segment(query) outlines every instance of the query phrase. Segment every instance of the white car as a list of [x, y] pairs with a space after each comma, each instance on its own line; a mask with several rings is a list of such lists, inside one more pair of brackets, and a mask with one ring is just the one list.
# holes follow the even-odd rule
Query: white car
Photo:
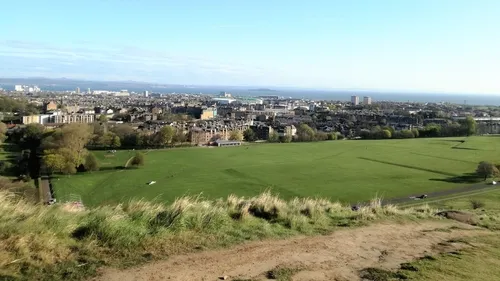
[[150, 185], [157, 183], [156, 182], [156, 181], [152, 181], [147, 184]]
[[496, 181], [492, 181], [492, 185], [496, 185], [498, 183]]

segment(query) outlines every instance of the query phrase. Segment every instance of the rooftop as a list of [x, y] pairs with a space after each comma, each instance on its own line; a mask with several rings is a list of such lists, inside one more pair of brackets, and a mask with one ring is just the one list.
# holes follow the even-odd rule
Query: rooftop
[[224, 140], [216, 140], [215, 142], [219, 144], [234, 144], [238, 143], [238, 144], [242, 143], [240, 141]]

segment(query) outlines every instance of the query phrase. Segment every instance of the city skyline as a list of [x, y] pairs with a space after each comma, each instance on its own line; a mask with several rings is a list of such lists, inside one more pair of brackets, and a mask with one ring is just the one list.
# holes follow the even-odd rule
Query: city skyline
[[[0, 45], [0, 77], [37, 77], [124, 81], [129, 80], [170, 84], [205, 85], [266, 86], [329, 89], [352, 89], [500, 94], [500, 85], [496, 82], [500, 67], [500, 40], [493, 35], [500, 22], [495, 16], [500, 10], [500, 3], [491, 0], [473, 1], [389, 1], [317, 1], [310, 3], [295, 1], [255, 1], [237, 4], [230, 1], [175, 3], [168, 1], [130, 1], [126, 2], [110, 0], [80, 3], [24, 1], [5, 3], [4, 8], [8, 12], [0, 21], [0, 32], [4, 35]], [[38, 14], [44, 14], [44, 20], [39, 21]], [[68, 21], [65, 15], [73, 15]]]

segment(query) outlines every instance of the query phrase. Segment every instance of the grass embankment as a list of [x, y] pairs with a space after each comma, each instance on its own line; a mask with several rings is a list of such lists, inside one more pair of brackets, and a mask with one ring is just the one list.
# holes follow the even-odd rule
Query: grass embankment
[[454, 244], [462, 244], [463, 250], [445, 252], [435, 256], [425, 256], [413, 262], [401, 264], [400, 269], [394, 271], [390, 271], [374, 268], [369, 268], [361, 271], [360, 275], [368, 280], [387, 281], [409, 280], [416, 281], [433, 281], [437, 280], [446, 281], [473, 281], [496, 280], [500, 280], [500, 236], [498, 232], [491, 233], [493, 234], [447, 241], [438, 246], [445, 247]]
[[464, 243], [466, 248], [460, 251], [454, 251], [437, 256], [424, 258], [410, 264], [410, 266], [402, 267], [410, 270], [404, 270], [404, 275], [408, 280], [429, 281], [439, 280], [444, 281], [473, 281], [496, 280], [500, 280], [500, 236], [498, 232], [487, 236], [476, 237], [455, 241], [450, 241], [447, 243]]
[[493, 230], [500, 230], [500, 187], [495, 186], [490, 189], [453, 196], [450, 198], [443, 197], [445, 198], [430, 199], [405, 205], [407, 207], [418, 207], [419, 205], [430, 206], [437, 209], [446, 210], [459, 210], [474, 214], [477, 218], [477, 225]]
[[375, 269], [371, 272], [364, 272], [361, 274], [370, 274], [371, 277], [375, 276], [381, 281], [401, 280], [430, 281], [438, 280], [445, 281], [469, 281], [500, 280], [500, 228], [500, 190], [489, 190], [489, 191], [474, 195], [474, 194], [453, 199], [443, 199], [430, 203], [430, 207], [448, 210], [458, 210], [474, 214], [477, 219], [477, 225], [492, 230], [492, 234], [460, 239], [446, 242], [445, 244], [449, 244], [458, 243], [465, 247], [462, 250], [447, 252], [437, 256], [427, 256], [414, 262], [402, 265], [400, 270], [393, 272]]
[[401, 210], [393, 206], [381, 206], [379, 200], [374, 200], [370, 206], [363, 207], [358, 211], [353, 211], [347, 206], [320, 199], [296, 199], [289, 201], [284, 201], [267, 193], [248, 199], [230, 196], [225, 200], [205, 201], [194, 198], [180, 198], [170, 205], [156, 204], [143, 201], [136, 201], [116, 206], [103, 206], [73, 213], [60, 204], [49, 207], [30, 204], [6, 192], [0, 192], [0, 205], [0, 277], [9, 280], [74, 280], [90, 277], [99, 266], [126, 266], [175, 254], [195, 251], [209, 248], [222, 247], [245, 241], [266, 238], [280, 238], [298, 234], [318, 234], [327, 233], [339, 227], [355, 226], [365, 224], [371, 221], [389, 219], [400, 220], [432, 217], [435, 211], [426, 207]]
[[[378, 194], [386, 199], [445, 190], [482, 183], [473, 173], [480, 161], [498, 162], [500, 158], [499, 137], [471, 137], [464, 138], [356, 141], [337, 141], [310, 143], [269, 144], [224, 148], [195, 148], [154, 150], [147, 154], [145, 166], [138, 169], [119, 170], [134, 153], [133, 151], [122, 151], [112, 154], [102, 151], [95, 152], [104, 169], [98, 172], [61, 177], [53, 182], [57, 196], [63, 197], [69, 194], [76, 194], [82, 197], [84, 204], [88, 206], [126, 202], [132, 199], [158, 199], [169, 203], [181, 196], [202, 194], [207, 198], [213, 199], [235, 194], [239, 196], [255, 196], [270, 188], [284, 198], [320, 196], [334, 201], [349, 202], [366, 201]], [[151, 181], [157, 181], [155, 185], [146, 185]]]

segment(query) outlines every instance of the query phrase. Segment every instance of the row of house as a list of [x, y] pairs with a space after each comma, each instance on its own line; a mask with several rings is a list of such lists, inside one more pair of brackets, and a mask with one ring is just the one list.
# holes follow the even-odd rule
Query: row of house
[[26, 125], [36, 123], [44, 125], [55, 124], [83, 123], [92, 123], [96, 120], [95, 118], [95, 114], [67, 114], [60, 112], [55, 112], [51, 114], [30, 115], [22, 117], [22, 123]]
[[193, 145], [205, 144], [217, 141], [217, 140], [228, 141], [230, 138], [232, 132], [237, 131], [241, 133], [250, 128], [254, 132], [257, 139], [262, 140], [268, 140], [271, 134], [275, 132], [280, 136], [296, 136], [297, 130], [294, 125], [271, 127], [273, 126], [262, 124], [240, 124], [235, 126], [226, 126], [204, 127], [193, 127], [188, 130], [189, 139]]

